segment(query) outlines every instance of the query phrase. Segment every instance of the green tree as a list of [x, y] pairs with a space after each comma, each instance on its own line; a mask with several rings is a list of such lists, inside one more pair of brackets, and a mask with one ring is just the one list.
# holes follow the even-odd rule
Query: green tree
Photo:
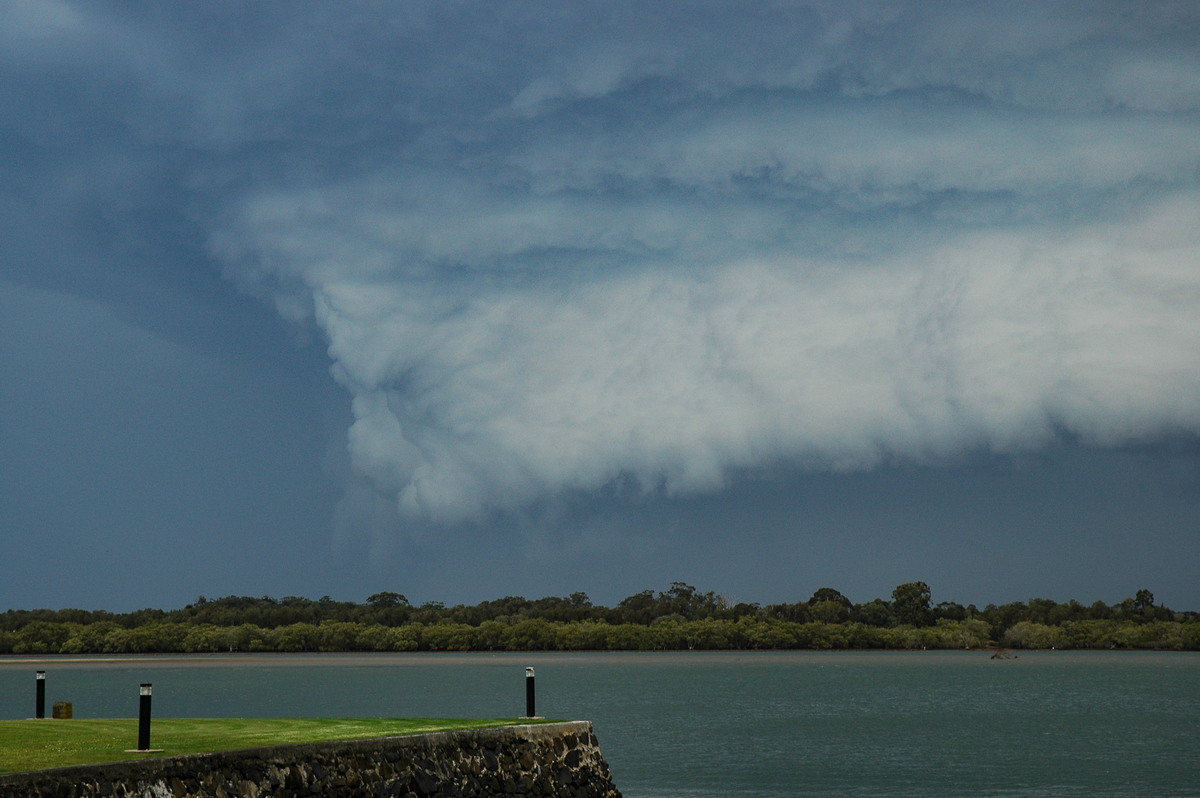
[[1062, 628], [1029, 621], [1020, 621], [1007, 630], [1001, 640], [1004, 645], [1012, 648], [1047, 649], [1063, 648], [1068, 640], [1068, 636]]
[[836, 601], [825, 600], [809, 604], [809, 613], [813, 621], [829, 624], [834, 623], [842, 623], [848, 620], [850, 615], [850, 608]]
[[658, 607], [653, 590], [645, 590], [621, 600], [613, 612], [614, 620], [617, 624], [639, 624], [648, 625], [656, 617]]
[[442, 622], [448, 613], [444, 603], [439, 601], [427, 601], [421, 605], [411, 613], [410, 618], [413, 621], [428, 625], [434, 624]]
[[71, 627], [62, 623], [55, 623], [44, 621], [34, 621], [17, 632], [13, 652], [19, 654], [59, 654], [62, 646], [72, 635]]
[[526, 619], [519, 621], [511, 627], [508, 637], [509, 650], [520, 651], [554, 650], [557, 640], [556, 630], [551, 623], [543, 619]]
[[244, 651], [263, 650], [263, 642], [267, 634], [267, 630], [255, 624], [244, 623], [235, 627], [227, 629], [225, 642], [229, 651]]
[[854, 618], [861, 623], [873, 627], [885, 627], [891, 624], [892, 612], [887, 603], [877, 597], [870, 602], [855, 606], [853, 614]]
[[440, 623], [427, 626], [424, 630], [424, 644], [429, 650], [440, 651], [469, 651], [472, 647], [472, 639], [475, 628], [465, 624], [453, 623]]
[[472, 634], [472, 650], [481, 651], [505, 651], [508, 647], [509, 625], [495, 620], [488, 620], [479, 625]]
[[397, 651], [409, 651], [424, 650], [425, 646], [424, 638], [425, 626], [420, 623], [412, 623], [393, 630], [393, 649]]
[[986, 622], [978, 618], [969, 618], [965, 620], [957, 621], [944, 618], [940, 618], [935, 622], [942, 640], [938, 647], [945, 648], [960, 648], [967, 649], [985, 647], [990, 641], [991, 628]]
[[316, 626], [310, 623], [298, 623], [272, 629], [266, 640], [267, 646], [273, 650], [283, 652], [298, 652], [317, 651], [320, 646], [320, 635]]
[[1089, 619], [1078, 621], [1067, 621], [1061, 627], [1068, 647], [1082, 649], [1094, 648], [1099, 649], [1106, 649], [1115, 647], [1117, 643], [1116, 634], [1120, 624], [1114, 620]]
[[953, 602], [941, 602], [934, 607], [933, 612], [935, 620], [939, 620], [962, 621], [967, 619], [972, 613], [960, 604]]
[[735, 625], [733, 621], [708, 618], [689, 622], [685, 626], [684, 631], [685, 641], [689, 649], [718, 650], [725, 650], [735, 647], [732, 643]]
[[825, 601], [832, 601], [843, 605], [848, 608], [853, 606], [851, 601], [843, 594], [839, 591], [835, 589], [827, 587], [821, 587], [815, 591], [809, 600], [808, 604], [813, 604]]
[[61, 653], [68, 654], [91, 653], [100, 653], [104, 651], [105, 639], [108, 634], [121, 628], [113, 621], [100, 621], [80, 627], [62, 647]]
[[611, 626], [606, 637], [609, 650], [649, 650], [652, 646], [649, 639], [649, 626], [629, 622]]
[[844, 624], [846, 647], [856, 649], [877, 649], [886, 647], [886, 632], [878, 625], [869, 625], [859, 622]]
[[996, 636], [997, 636], [1017, 622], [1029, 619], [1029, 607], [1023, 602], [1011, 602], [1000, 606], [992, 604], [986, 606], [983, 613], [984, 618], [992, 627]]
[[922, 581], [901, 584], [894, 589], [892, 595], [893, 600], [892, 609], [893, 615], [898, 623], [916, 626], [923, 626], [931, 623], [931, 592], [929, 586]]
[[812, 620], [821, 623], [842, 623], [849, 620], [853, 603], [845, 596], [837, 590], [827, 587], [823, 587], [816, 590], [808, 602], [808, 612]]
[[677, 615], [689, 620], [712, 616], [724, 607], [725, 603], [723, 599], [712, 592], [700, 593], [694, 586], [681, 582], [673, 582], [668, 590], [658, 595], [658, 616]]
[[358, 636], [361, 631], [361, 625], [357, 624], [331, 620], [322, 622], [317, 628], [318, 649], [327, 652], [335, 652], [356, 650]]
[[[804, 602], [773, 604], [764, 608], [764, 616], [792, 622], [805, 623], [812, 619], [809, 603]], [[741, 617], [735, 613], [735, 617]]]
[[403, 605], [408, 607], [409, 601], [405, 596], [398, 593], [385, 591], [373, 594], [367, 598], [367, 604], [372, 607], [381, 609], [399, 606]]
[[190, 625], [187, 633], [183, 640], [182, 645], [183, 650], [190, 653], [199, 652], [216, 652], [223, 651], [227, 645], [227, 629], [209, 624]]

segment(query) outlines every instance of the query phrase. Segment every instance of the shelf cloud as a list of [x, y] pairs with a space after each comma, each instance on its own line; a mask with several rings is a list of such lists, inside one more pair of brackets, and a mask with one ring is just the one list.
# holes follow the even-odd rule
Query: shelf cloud
[[[407, 517], [451, 525], [564, 493], [612, 488], [670, 494], [719, 490], [735, 472], [785, 463], [815, 470], [864, 470], [892, 460], [932, 461], [976, 450], [1030, 452], [1063, 434], [1106, 446], [1200, 431], [1200, 49], [1200, 9], [1185, 3], [761, 3], [385, 4], [198, 6], [163, 16], [66, 2], [10, 5], [0, 28], [0, 58], [9, 72], [45, 74], [48, 95], [78, 97], [53, 133], [26, 117], [5, 119], [30, 150], [78, 145], [80, 155], [39, 191], [49, 200], [107, 187], [133, 212], [165, 201], [186, 209], [227, 278], [325, 336], [336, 379], [350, 394], [349, 462]], [[97, 124], [114, 131], [103, 146], [87, 143]]]
[[[336, 53], [337, 64], [296, 51], [300, 74], [332, 81], [332, 119], [311, 115], [318, 163], [350, 146], [359, 164], [327, 177], [320, 168], [245, 190], [227, 207], [210, 243], [233, 279], [270, 295], [285, 316], [313, 319], [327, 335], [336, 377], [353, 397], [350, 456], [354, 467], [409, 515], [451, 523], [521, 506], [564, 490], [594, 491], [618, 482], [667, 493], [718, 490], [734, 470], [788, 462], [815, 469], [865, 469], [893, 459], [929, 460], [973, 449], [1025, 452], [1064, 433], [1105, 446], [1200, 429], [1200, 196], [1199, 65], [1187, 41], [1199, 18], [1185, 7], [1030, 4], [1042, 25], [970, 4], [951, 4], [938, 16], [923, 5], [813, 4], [743, 10], [700, 4], [553, 8], [533, 19], [509, 7], [425, 7], [410, 27], [379, 35], [365, 53]], [[355, 125], [356, 106], [382, 103], [387, 130]], [[413, 53], [408, 30], [418, 30], [425, 49]]]

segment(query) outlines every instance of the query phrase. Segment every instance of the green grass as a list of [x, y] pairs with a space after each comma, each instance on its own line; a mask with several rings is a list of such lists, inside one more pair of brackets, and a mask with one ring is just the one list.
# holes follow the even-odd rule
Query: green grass
[[0, 720], [0, 773], [4, 773], [135, 759], [299, 743], [366, 738], [449, 730], [480, 728], [541, 722], [524, 718], [492, 719], [277, 718], [257, 719], [203, 718], [199, 719], [153, 719], [151, 727], [151, 748], [164, 750], [155, 754], [129, 753], [126, 749], [137, 748], [138, 724], [137, 719]]

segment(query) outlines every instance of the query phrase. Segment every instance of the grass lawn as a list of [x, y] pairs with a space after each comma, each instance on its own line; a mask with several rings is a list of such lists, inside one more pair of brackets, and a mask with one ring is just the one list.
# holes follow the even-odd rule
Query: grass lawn
[[253, 719], [208, 718], [191, 719], [162, 718], [152, 720], [150, 746], [163, 752], [151, 754], [129, 753], [125, 750], [137, 747], [138, 719], [116, 719], [22, 720], [0, 721], [0, 773], [4, 773], [115, 761], [287, 744], [365, 738], [439, 731], [535, 723], [527, 718], [488, 719], [279, 718]]

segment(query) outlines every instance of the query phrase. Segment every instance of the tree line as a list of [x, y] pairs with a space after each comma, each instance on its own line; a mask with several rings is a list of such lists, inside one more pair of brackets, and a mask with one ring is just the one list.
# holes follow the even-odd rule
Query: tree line
[[143, 609], [128, 613], [69, 609], [9, 610], [0, 614], [0, 654], [167, 653], [191, 652], [715, 650], [983, 648], [1142, 648], [1200, 651], [1200, 613], [1174, 611], [1155, 603], [1153, 594], [1144, 589], [1117, 604], [1064, 602], [1038, 598], [982, 608], [950, 602], [932, 603], [929, 585], [919, 581], [897, 585], [890, 598], [856, 604], [836, 589], [821, 587], [806, 601], [777, 604], [737, 603], [678, 581], [664, 591], [647, 590], [627, 597], [611, 608], [593, 604], [585, 592], [533, 600], [514, 595], [473, 605], [447, 606], [436, 600], [413, 606], [402, 593], [379, 592], [360, 603], [322, 599], [230, 596], [211, 600], [203, 597], [177, 610]]

